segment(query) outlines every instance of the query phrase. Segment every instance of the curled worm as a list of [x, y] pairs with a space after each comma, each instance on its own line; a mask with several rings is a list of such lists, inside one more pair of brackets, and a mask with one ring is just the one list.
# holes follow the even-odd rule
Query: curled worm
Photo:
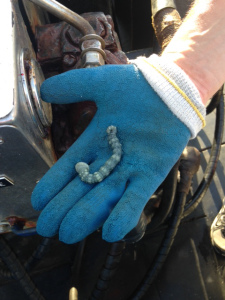
[[91, 184], [100, 182], [108, 176], [120, 161], [121, 160], [122, 152], [122, 146], [119, 141], [119, 140], [116, 135], [118, 129], [114, 126], [109, 126], [106, 131], [108, 135], [108, 142], [112, 149], [113, 153], [112, 155], [98, 171], [92, 174], [89, 171], [89, 166], [87, 163], [83, 162], [79, 162], [75, 165], [75, 169], [79, 175], [82, 181]]

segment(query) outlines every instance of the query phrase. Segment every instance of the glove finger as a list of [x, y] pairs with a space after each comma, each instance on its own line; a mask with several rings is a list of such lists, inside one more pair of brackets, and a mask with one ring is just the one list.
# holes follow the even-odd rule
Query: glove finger
[[113, 90], [117, 96], [126, 92], [127, 82], [130, 81], [130, 88], [135, 92], [137, 91], [132, 87], [137, 85], [137, 79], [140, 85], [139, 74], [135, 66], [131, 64], [129, 65], [107, 65], [96, 68], [80, 69], [73, 70], [50, 78], [44, 81], [41, 87], [41, 96], [44, 101], [51, 103], [62, 104], [79, 102], [89, 100], [97, 102], [103, 100], [104, 102], [112, 96]]
[[60, 227], [59, 234], [59, 239], [64, 242], [68, 244], [75, 243], [83, 239], [101, 226], [107, 218], [113, 208], [122, 196], [125, 189], [126, 184], [126, 180], [121, 180], [121, 176], [118, 176], [118, 173], [113, 173], [107, 178], [103, 181], [97, 185], [78, 202], [74, 206], [68, 213], [65, 217]]
[[96, 135], [96, 130], [93, 129], [94, 126], [89, 126], [83, 134], [79, 138], [75, 143], [50, 169], [38, 183], [35, 188], [32, 194], [31, 201], [33, 206], [35, 210], [42, 210], [50, 200], [54, 198], [70, 181], [74, 179], [77, 174], [75, 170], [75, 164], [80, 161], [85, 161], [83, 162], [89, 163], [95, 160], [97, 151], [95, 148], [97, 148], [97, 144], [94, 138]]
[[103, 239], [109, 242], [115, 242], [120, 240], [136, 226], [140, 218], [140, 216], [147, 202], [154, 191], [155, 190], [151, 190], [151, 186], [149, 186], [149, 182], [146, 182], [146, 179], [140, 177], [138, 178], [132, 178], [129, 183], [127, 188], [123, 196], [113, 210], [106, 221], [103, 226], [103, 230], [102, 235], [103, 235]]
[[79, 69], [70, 71], [50, 78], [44, 81], [41, 87], [41, 96], [44, 101], [57, 104], [73, 103], [78, 102], [89, 100], [97, 100], [97, 91], [103, 90], [105, 85], [101, 83], [102, 79], [102, 74], [103, 70], [101, 66], [97, 68]]
[[[59, 193], [47, 204], [41, 213], [38, 220], [37, 225], [37, 231], [40, 235], [48, 237], [54, 236], [58, 232], [61, 222], [68, 212], [74, 205], [77, 202], [89, 192], [94, 186], [94, 184], [89, 184], [82, 182], [79, 176], [74, 179]], [[90, 169], [97, 171], [101, 166], [104, 162], [100, 160], [97, 160], [90, 165]]]

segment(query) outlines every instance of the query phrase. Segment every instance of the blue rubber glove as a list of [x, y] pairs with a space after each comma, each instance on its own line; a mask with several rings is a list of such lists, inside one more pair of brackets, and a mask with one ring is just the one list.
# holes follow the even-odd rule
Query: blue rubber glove
[[[51, 78], [44, 82], [41, 89], [42, 99], [48, 102], [60, 104], [71, 103], [89, 100], [95, 101], [98, 108], [97, 113], [85, 131], [64, 155], [45, 175], [36, 186], [32, 195], [32, 205], [37, 210], [42, 210], [37, 223], [37, 230], [40, 235], [50, 237], [58, 233], [61, 241], [70, 244], [78, 242], [103, 225], [102, 232], [103, 239], [109, 242], [119, 241], [136, 226], [143, 210], [150, 197], [165, 178], [170, 170], [179, 158], [191, 135], [190, 130], [169, 110], [167, 106], [155, 92], [135, 65], [107, 65], [99, 68], [73, 70]], [[82, 182], [75, 170], [75, 164], [81, 161], [90, 164], [90, 172], [93, 173], [98, 170], [113, 153], [107, 141], [106, 128], [111, 125], [116, 126], [118, 131], [117, 135], [122, 145], [123, 154], [120, 162], [108, 177], [98, 184], [89, 184]]]

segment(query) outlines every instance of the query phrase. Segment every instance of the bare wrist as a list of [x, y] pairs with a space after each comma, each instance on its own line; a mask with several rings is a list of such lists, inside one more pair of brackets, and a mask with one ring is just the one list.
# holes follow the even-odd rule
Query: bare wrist
[[199, 91], [203, 104], [205, 104], [222, 85], [225, 80], [225, 20], [224, 16], [225, 2], [224, 0], [196, 0], [195, 4], [170, 43], [164, 51], [162, 56], [178, 65], [189, 77]]

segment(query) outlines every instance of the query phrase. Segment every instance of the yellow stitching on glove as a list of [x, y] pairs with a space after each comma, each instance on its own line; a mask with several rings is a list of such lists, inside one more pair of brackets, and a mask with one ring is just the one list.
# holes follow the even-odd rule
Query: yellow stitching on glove
[[202, 122], [202, 126], [205, 127], [206, 123], [204, 118], [197, 108], [184, 92], [184, 91], [180, 89], [178, 85], [170, 78], [161, 70], [150, 63], [145, 59], [143, 58], [141, 58], [144, 62], [148, 64], [152, 67], [166, 79], [177, 91], [188, 103], [193, 109], [196, 113]]

